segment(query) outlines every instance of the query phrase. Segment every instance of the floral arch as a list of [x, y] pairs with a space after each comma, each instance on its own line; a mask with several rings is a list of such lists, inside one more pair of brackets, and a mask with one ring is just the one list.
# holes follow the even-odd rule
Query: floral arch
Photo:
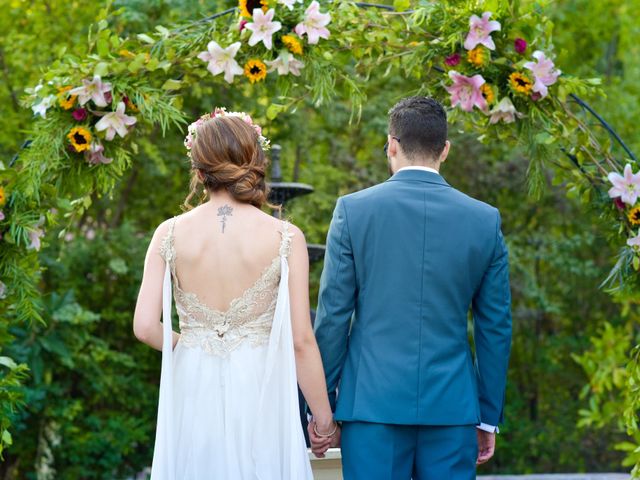
[[[26, 91], [22, 104], [34, 112], [34, 124], [26, 146], [0, 173], [0, 311], [0, 349], [10, 341], [10, 325], [42, 320], [38, 290], [40, 241], [51, 224], [71, 223], [90, 206], [92, 195], [107, 195], [132, 163], [137, 147], [135, 137], [176, 126], [186, 133], [186, 115], [181, 109], [181, 99], [198, 83], [235, 85], [249, 95], [256, 86], [265, 84], [273, 100], [260, 112], [254, 112], [266, 130], [277, 116], [292, 111], [307, 97], [320, 106], [335, 97], [350, 99], [355, 120], [367, 95], [367, 77], [375, 70], [420, 81], [422, 93], [444, 99], [452, 106], [450, 118], [475, 130], [482, 141], [501, 140], [528, 146], [531, 191], [538, 191], [541, 168], [550, 166], [571, 195], [576, 195], [607, 218], [620, 246], [620, 256], [608, 281], [618, 289], [637, 292], [640, 263], [640, 177], [637, 160], [606, 123], [578, 97], [598, 94], [599, 79], [576, 78], [554, 66], [549, 21], [539, 12], [519, 12], [516, 1], [498, 0], [483, 2], [432, 2], [408, 11], [408, 0], [397, 0], [393, 7], [343, 1], [322, 4], [307, 0], [240, 0], [239, 6], [176, 28], [157, 27], [153, 32], [122, 39], [110, 29], [106, 14], [90, 35], [86, 57], [66, 55], [50, 67], [40, 84]], [[6, 356], [0, 356], [0, 450], [11, 443], [9, 415], [20, 399], [16, 391], [28, 371]], [[584, 111], [595, 115], [611, 136], [605, 138], [585, 120]], [[623, 152], [614, 156], [613, 143], [621, 144]], [[635, 429], [635, 414], [629, 420]]]

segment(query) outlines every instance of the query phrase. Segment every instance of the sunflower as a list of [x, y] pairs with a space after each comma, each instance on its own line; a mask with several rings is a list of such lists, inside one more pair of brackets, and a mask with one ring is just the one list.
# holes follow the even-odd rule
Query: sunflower
[[266, 13], [268, 9], [268, 0], [239, 0], [239, 7], [241, 16], [252, 18], [254, 8], [255, 9], [260, 8]]
[[265, 64], [260, 60], [256, 59], [251, 59], [245, 64], [244, 69], [244, 73], [249, 79], [251, 83], [253, 83], [264, 80], [267, 74], [267, 68]]
[[628, 219], [631, 224], [635, 226], [640, 225], [640, 205], [639, 207], [635, 207], [630, 211], [628, 215]]
[[282, 35], [282, 41], [283, 43], [291, 53], [298, 55], [302, 55], [303, 51], [303, 47], [301, 43], [295, 36], [291, 35]]
[[495, 99], [494, 91], [493, 90], [491, 86], [485, 83], [480, 88], [481, 93], [488, 104], [493, 104]]
[[467, 52], [467, 60], [476, 67], [480, 67], [484, 65], [488, 59], [488, 53], [483, 47], [477, 47]]
[[83, 127], [73, 127], [67, 136], [75, 152], [81, 152], [90, 149], [92, 135], [91, 135], [90, 131]]
[[5, 205], [6, 200], [6, 193], [4, 187], [0, 186], [0, 207]]
[[513, 72], [509, 77], [509, 82], [511, 87], [516, 93], [520, 93], [526, 95], [530, 94], [532, 90], [533, 85], [530, 79], [521, 73], [517, 72]]
[[67, 92], [73, 87], [70, 86], [58, 87], [58, 95], [59, 99], [58, 101], [61, 107], [66, 110], [73, 108], [77, 95], [69, 95]]

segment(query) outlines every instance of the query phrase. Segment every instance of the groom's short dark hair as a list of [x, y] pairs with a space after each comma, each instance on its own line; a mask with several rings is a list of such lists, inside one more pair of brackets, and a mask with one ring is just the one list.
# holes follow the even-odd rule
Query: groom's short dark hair
[[442, 105], [432, 98], [420, 96], [414, 96], [400, 100], [389, 112], [389, 134], [398, 138], [403, 152], [410, 159], [422, 156], [436, 160], [443, 151], [447, 137], [447, 122], [446, 113]]

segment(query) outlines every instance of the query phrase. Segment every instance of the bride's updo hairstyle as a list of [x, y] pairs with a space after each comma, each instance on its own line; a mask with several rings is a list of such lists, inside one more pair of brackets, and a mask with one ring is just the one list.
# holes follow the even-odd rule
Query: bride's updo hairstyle
[[190, 192], [183, 205], [188, 211], [194, 207], [189, 203], [198, 193], [201, 183], [204, 187], [202, 202], [207, 199], [207, 192], [216, 192], [224, 189], [237, 201], [251, 204], [259, 208], [265, 205], [276, 208], [268, 202], [268, 187], [265, 180], [267, 160], [259, 141], [259, 136], [255, 129], [240, 118], [233, 116], [221, 116], [206, 120], [198, 127], [190, 149], [192, 169]]

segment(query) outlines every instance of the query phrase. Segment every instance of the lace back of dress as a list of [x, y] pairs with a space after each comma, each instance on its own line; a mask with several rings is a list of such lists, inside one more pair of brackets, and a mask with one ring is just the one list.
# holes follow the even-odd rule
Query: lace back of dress
[[169, 263], [172, 276], [173, 291], [180, 323], [181, 341], [187, 346], [199, 346], [211, 354], [225, 356], [246, 341], [255, 346], [265, 344], [268, 340], [275, 311], [280, 283], [282, 259], [286, 259], [290, 255], [292, 234], [286, 221], [282, 223], [281, 240], [278, 256], [265, 269], [256, 281], [238, 297], [231, 301], [229, 308], [225, 312], [206, 306], [195, 293], [182, 290], [176, 274], [176, 253], [174, 243], [174, 229], [176, 218], [171, 221], [169, 231], [161, 248], [162, 257]]

